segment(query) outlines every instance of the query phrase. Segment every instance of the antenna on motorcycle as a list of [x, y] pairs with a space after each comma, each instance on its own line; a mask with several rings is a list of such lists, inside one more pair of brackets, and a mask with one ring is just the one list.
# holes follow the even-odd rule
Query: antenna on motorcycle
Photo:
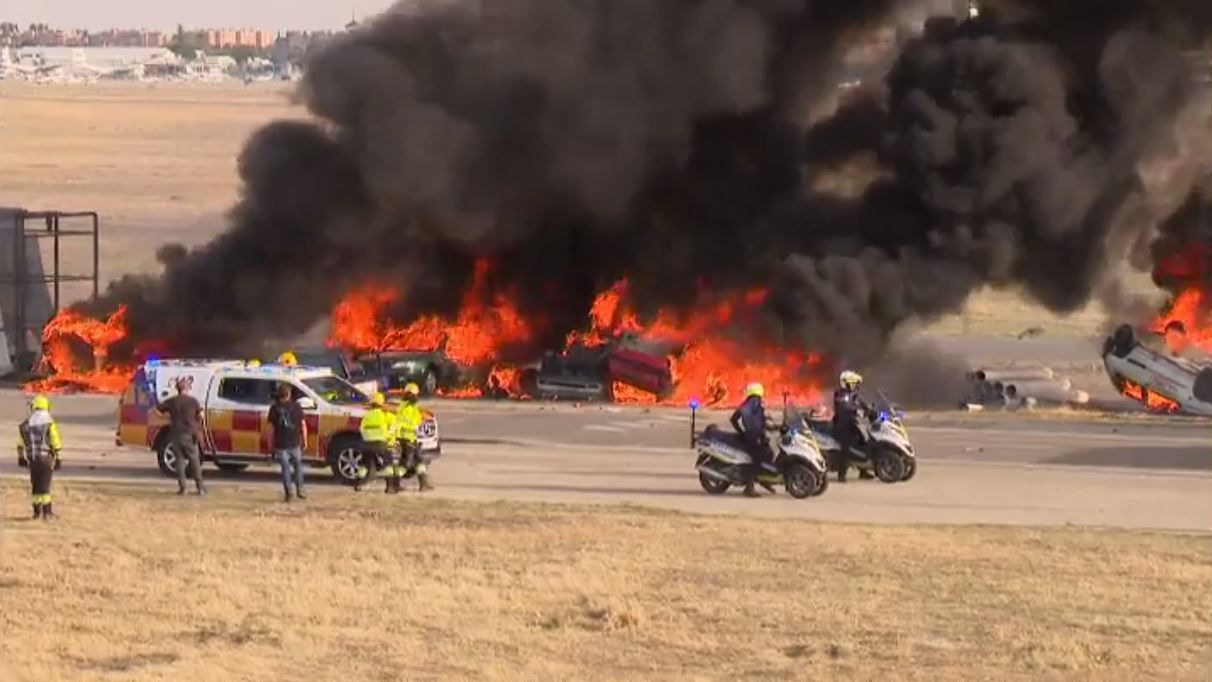
[[689, 406], [691, 410], [690, 437], [690, 448], [693, 449], [695, 445], [696, 417], [696, 412], [700, 405], [698, 399], [690, 399]]
[[782, 391], [783, 403], [783, 422], [785, 425], [789, 423], [788, 418], [789, 391], [785, 389]]

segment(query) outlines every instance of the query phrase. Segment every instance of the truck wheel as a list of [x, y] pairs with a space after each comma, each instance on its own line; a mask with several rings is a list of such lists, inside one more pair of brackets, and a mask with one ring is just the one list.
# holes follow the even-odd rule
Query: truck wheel
[[176, 478], [176, 470], [177, 456], [175, 450], [168, 438], [163, 438], [157, 443], [156, 452], [156, 459], [159, 468], [164, 475], [171, 478]]
[[[177, 478], [177, 466], [180, 461], [178, 457], [174, 446], [169, 438], [165, 437], [157, 441], [156, 454], [157, 464], [162, 473], [169, 478]], [[194, 472], [190, 470], [186, 472], [187, 478], [194, 478]]]
[[357, 481], [357, 473], [363, 462], [363, 455], [360, 448], [360, 439], [347, 435], [334, 438], [329, 448], [328, 458], [333, 475], [344, 484], [351, 485]]

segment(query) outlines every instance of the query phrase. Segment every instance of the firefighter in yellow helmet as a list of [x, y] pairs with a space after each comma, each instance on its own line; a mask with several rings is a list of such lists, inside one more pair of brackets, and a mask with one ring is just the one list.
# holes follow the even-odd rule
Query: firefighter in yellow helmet
[[298, 366], [298, 360], [295, 354], [291, 351], [286, 351], [279, 355], [277, 359], [277, 364], [285, 366]]
[[62, 443], [57, 425], [50, 413], [50, 401], [43, 395], [37, 395], [29, 403], [29, 416], [18, 425], [19, 437], [17, 443], [18, 465], [29, 468], [32, 494], [33, 518], [50, 521], [55, 518], [52, 505], [51, 488], [54, 470], [58, 468]]
[[408, 383], [404, 390], [404, 399], [396, 413], [397, 436], [404, 454], [403, 466], [398, 467], [395, 481], [397, 493], [400, 488], [400, 480], [408, 469], [416, 470], [420, 491], [424, 492], [432, 489], [428, 476], [427, 464], [421, 457], [419, 439], [419, 431], [423, 422], [423, 414], [418, 404], [420, 391], [416, 383]]
[[381, 461], [386, 471], [394, 471], [395, 461], [395, 416], [385, 408], [386, 402], [383, 394], [377, 392], [370, 398], [370, 408], [360, 420], [360, 433], [362, 441], [362, 460], [357, 472], [357, 477], [354, 489], [360, 491], [366, 483], [377, 475], [378, 466]]

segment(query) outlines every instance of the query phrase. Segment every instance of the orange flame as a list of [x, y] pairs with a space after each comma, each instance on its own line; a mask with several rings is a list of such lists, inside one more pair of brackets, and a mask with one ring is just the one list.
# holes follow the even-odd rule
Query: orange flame
[[[767, 291], [759, 289], [722, 296], [703, 293], [699, 306], [687, 314], [662, 309], [649, 319], [641, 319], [629, 301], [629, 284], [623, 279], [597, 296], [588, 312], [586, 328], [567, 335], [565, 352], [575, 345], [604, 348], [611, 395], [617, 402], [639, 404], [682, 404], [693, 399], [707, 405], [738, 401], [746, 383], [762, 382], [770, 396], [787, 395], [798, 402], [818, 400], [821, 358], [814, 354], [789, 351], [734, 336], [735, 329], [756, 329], [761, 321], [744, 319], [745, 312], [764, 301]], [[501, 362], [505, 349], [533, 342], [536, 320], [525, 319], [510, 294], [489, 293], [490, 261], [480, 261], [457, 313], [449, 317], [429, 315], [401, 325], [390, 320], [389, 311], [404, 295], [392, 286], [370, 284], [349, 292], [334, 308], [329, 345], [364, 351], [443, 351], [451, 360], [468, 369], [486, 368], [480, 384], [441, 391], [445, 397], [523, 396], [523, 368]], [[29, 386], [39, 390], [74, 387], [97, 392], [120, 392], [129, 380], [134, 367], [79, 367], [72, 344], [86, 346], [102, 364], [109, 346], [126, 336], [125, 307], [102, 322], [69, 312], [60, 313], [44, 330], [44, 347], [55, 377]]]
[[441, 350], [456, 363], [472, 367], [493, 360], [505, 345], [528, 342], [533, 331], [508, 296], [497, 294], [491, 304], [485, 305], [487, 280], [491, 267], [489, 261], [478, 261], [474, 277], [456, 317], [452, 320], [433, 315], [422, 317], [406, 325], [397, 325], [386, 320], [386, 309], [401, 298], [399, 292], [390, 287], [368, 286], [352, 291], [339, 302], [334, 310], [329, 345], [346, 347], [361, 351], [430, 351]]
[[25, 385], [25, 391], [54, 393], [74, 390], [104, 393], [117, 393], [124, 389], [133, 373], [133, 367], [119, 365], [113, 366], [107, 365], [109, 347], [127, 336], [127, 306], [121, 306], [105, 320], [97, 320], [69, 310], [60, 311], [47, 324], [42, 333], [43, 363], [54, 376]]
[[1149, 390], [1136, 383], [1126, 379], [1122, 379], [1123, 384], [1121, 391], [1125, 396], [1143, 404], [1149, 412], [1173, 414], [1178, 413], [1181, 409], [1180, 405], [1175, 401], [1154, 391]]
[[1209, 316], [1211, 302], [1202, 290], [1193, 286], [1182, 291], [1171, 301], [1166, 310], [1153, 320], [1149, 326], [1150, 330], [1163, 335], [1168, 346], [1172, 351], [1180, 352], [1192, 345], [1212, 353], [1212, 321]]

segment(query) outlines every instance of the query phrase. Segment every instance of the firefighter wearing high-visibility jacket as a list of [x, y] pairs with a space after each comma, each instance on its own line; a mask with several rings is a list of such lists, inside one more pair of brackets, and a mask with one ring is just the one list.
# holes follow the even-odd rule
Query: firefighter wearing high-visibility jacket
[[49, 521], [55, 518], [52, 501], [51, 488], [54, 470], [58, 467], [62, 443], [57, 425], [50, 413], [50, 402], [44, 395], [37, 395], [29, 403], [30, 416], [18, 425], [19, 437], [17, 443], [18, 462], [21, 467], [29, 467], [31, 486], [33, 517]]
[[418, 404], [420, 391], [416, 383], [408, 383], [404, 390], [404, 399], [396, 413], [397, 438], [403, 453], [403, 465], [396, 468], [395, 479], [397, 493], [400, 487], [400, 481], [407, 470], [415, 470], [418, 479], [420, 492], [432, 490], [428, 477], [427, 464], [420, 458], [419, 431], [423, 422], [422, 412]]
[[[386, 472], [394, 472], [396, 459], [395, 450], [395, 416], [385, 408], [386, 402], [383, 393], [375, 393], [370, 399], [370, 408], [360, 420], [360, 433], [362, 441], [362, 460], [357, 472], [357, 479], [355, 483], [355, 490], [360, 490], [368, 481], [376, 476], [379, 463], [382, 462]], [[389, 476], [388, 489], [384, 492], [390, 492], [391, 485]]]

